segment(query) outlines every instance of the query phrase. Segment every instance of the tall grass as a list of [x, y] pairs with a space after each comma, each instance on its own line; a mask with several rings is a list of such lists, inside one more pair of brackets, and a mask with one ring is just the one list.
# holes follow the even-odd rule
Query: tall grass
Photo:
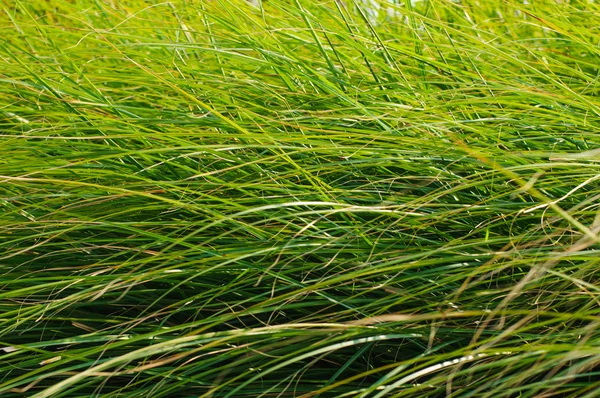
[[596, 397], [600, 392], [600, 201], [600, 5], [588, 1], [434, 0], [387, 5], [375, 16], [353, 1], [265, 0], [257, 6], [238, 0], [148, 2], [140, 0], [4, 1], [0, 23], [0, 393], [7, 397]]

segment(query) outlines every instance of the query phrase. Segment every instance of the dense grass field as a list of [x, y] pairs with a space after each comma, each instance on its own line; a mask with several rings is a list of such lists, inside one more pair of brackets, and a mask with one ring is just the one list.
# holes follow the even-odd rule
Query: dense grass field
[[0, 19], [0, 395], [4, 397], [497, 397], [599, 397], [600, 385], [600, 4], [589, 1], [427, 0], [383, 5], [377, 13], [351, 1], [266, 0], [256, 5], [240, 0], [3, 0]]

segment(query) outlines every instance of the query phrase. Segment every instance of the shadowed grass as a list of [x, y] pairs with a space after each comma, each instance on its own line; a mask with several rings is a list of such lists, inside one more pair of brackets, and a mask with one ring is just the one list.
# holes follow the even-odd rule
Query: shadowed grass
[[0, 391], [6, 397], [272, 397], [596, 397], [600, 391], [599, 268], [600, 196], [599, 6], [595, 2], [425, 1], [384, 6], [375, 18], [357, 3], [268, 0], [256, 7], [241, 1], [12, 1], [3, 6], [0, 27]]

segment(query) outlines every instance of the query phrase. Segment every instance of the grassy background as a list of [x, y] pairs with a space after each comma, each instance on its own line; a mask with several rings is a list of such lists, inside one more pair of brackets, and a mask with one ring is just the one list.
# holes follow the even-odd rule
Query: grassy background
[[600, 392], [599, 273], [600, 192], [599, 5], [585, 1], [516, 1], [434, 0], [385, 6], [376, 18], [350, 2], [268, 0], [256, 8], [242, 1], [45, 0], [3, 2], [0, 29], [0, 393], [7, 397], [499, 397], [596, 397]]

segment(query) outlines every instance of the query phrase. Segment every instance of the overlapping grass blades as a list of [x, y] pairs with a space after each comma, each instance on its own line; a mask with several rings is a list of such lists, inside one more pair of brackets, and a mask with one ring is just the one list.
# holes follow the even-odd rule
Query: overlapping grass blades
[[593, 397], [598, 395], [600, 358], [598, 256], [600, 180], [599, 5], [583, 1], [426, 1], [394, 5], [374, 18], [360, 3], [267, 0], [255, 7], [242, 1], [7, 1], [0, 19], [0, 386], [2, 396], [63, 397], [318, 397]]

